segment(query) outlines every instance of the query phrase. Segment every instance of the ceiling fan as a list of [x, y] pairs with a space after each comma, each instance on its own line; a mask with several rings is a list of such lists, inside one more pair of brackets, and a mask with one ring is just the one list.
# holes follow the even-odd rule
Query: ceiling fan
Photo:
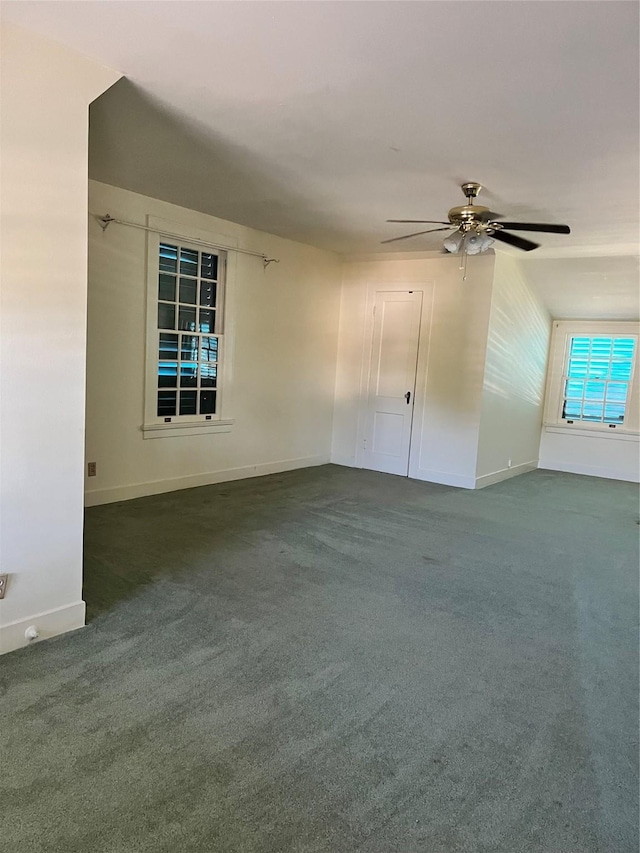
[[467, 204], [451, 208], [448, 213], [449, 222], [425, 220], [407, 220], [391, 219], [386, 222], [405, 223], [435, 224], [443, 227], [421, 231], [381, 241], [383, 243], [390, 243], [430, 233], [455, 229], [454, 233], [444, 240], [444, 248], [451, 253], [477, 254], [488, 250], [495, 240], [505, 243], [526, 251], [536, 249], [540, 244], [511, 233], [510, 230], [570, 234], [570, 226], [559, 224], [531, 223], [497, 221], [501, 216], [480, 205], [474, 205], [474, 200], [482, 188], [478, 182], [467, 182], [460, 186], [467, 200]]

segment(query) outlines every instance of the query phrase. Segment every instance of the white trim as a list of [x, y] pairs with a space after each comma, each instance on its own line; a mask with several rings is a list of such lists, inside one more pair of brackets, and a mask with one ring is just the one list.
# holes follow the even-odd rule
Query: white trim
[[225, 420], [214, 420], [189, 423], [185, 424], [178, 422], [151, 424], [144, 424], [140, 427], [143, 434], [143, 439], [153, 439], [171, 437], [192, 436], [192, 435], [216, 433], [226, 433], [231, 432], [231, 426], [235, 423], [235, 419], [229, 419]]
[[[79, 601], [71, 604], [40, 613], [0, 626], [0, 655], [42, 640], [84, 627], [86, 606], [84, 601]], [[25, 631], [34, 624], [39, 633], [38, 640], [30, 641], [25, 638]]]
[[608, 467], [592, 466], [568, 464], [564, 463], [547, 463], [543, 466], [541, 466], [541, 470], [549, 470], [596, 477], [600, 478], [611, 479], [635, 483], [639, 482], [640, 478], [636, 479], [630, 478], [628, 469], [624, 471]]
[[476, 478], [476, 488], [483, 488], [513, 477], [538, 469], [538, 460], [534, 460], [529, 462], [519, 464], [509, 468], [501, 469], [496, 471]]
[[343, 454], [332, 454], [330, 460], [331, 464], [335, 464], [344, 467], [357, 468], [355, 457], [353, 455]]
[[428, 469], [419, 468], [409, 477], [412, 479], [461, 488], [472, 489], [476, 489], [476, 478]]
[[560, 424], [544, 424], [544, 431], [548, 433], [573, 434], [577, 436], [601, 438], [605, 437], [610, 440], [640, 441], [640, 434], [636, 432], [626, 431], [616, 426], [616, 429], [592, 429], [562, 423]]
[[294, 458], [227, 469], [217, 471], [155, 481], [151, 481], [123, 486], [89, 491], [85, 492], [85, 506], [89, 507], [174, 491], [242, 479], [261, 476], [303, 468], [329, 464], [329, 454], [323, 455]]

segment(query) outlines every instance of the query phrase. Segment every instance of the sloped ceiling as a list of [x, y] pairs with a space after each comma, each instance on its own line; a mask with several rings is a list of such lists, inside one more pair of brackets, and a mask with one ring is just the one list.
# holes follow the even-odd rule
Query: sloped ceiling
[[[580, 275], [589, 269], [606, 298], [608, 285], [601, 266], [618, 264], [612, 313], [627, 311], [637, 289], [637, 267], [627, 259], [638, 252], [638, 4], [630, 2], [476, 2], [96, 2], [22, 2], [3, 2], [2, 16], [64, 43], [123, 72], [127, 77], [92, 106], [90, 168], [94, 178], [343, 254], [438, 249], [442, 235], [428, 235], [385, 247], [379, 241], [406, 232], [387, 218], [442, 219], [450, 207], [463, 201], [458, 184], [473, 179], [486, 185], [485, 204], [512, 219], [569, 223], [571, 236], [543, 235], [543, 248], [525, 257], [527, 270], [546, 261], [534, 277], [542, 287], [560, 268], [572, 282], [566, 298], [580, 301]], [[587, 316], [596, 303], [590, 298], [569, 311]]]

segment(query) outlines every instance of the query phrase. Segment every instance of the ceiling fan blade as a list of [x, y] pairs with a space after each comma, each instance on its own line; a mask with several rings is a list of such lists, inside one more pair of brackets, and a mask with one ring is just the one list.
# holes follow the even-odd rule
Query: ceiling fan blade
[[429, 224], [434, 224], [449, 225], [449, 222], [439, 221], [424, 220], [402, 219], [389, 219], [385, 222], [396, 223], [413, 223], [420, 224], [418, 223]]
[[493, 239], [507, 243], [525, 251], [530, 251], [537, 248], [540, 244], [528, 240], [501, 230], [497, 230], [489, 235], [493, 238]]
[[405, 235], [402, 236], [381, 241], [381, 243], [389, 243], [404, 240], [413, 237], [435, 232], [447, 230], [450, 230], [456, 226], [449, 225], [448, 227], [428, 230]]
[[532, 223], [502, 222], [500, 224], [502, 228], [516, 230], [566, 234], [570, 234], [570, 227], [566, 225], [558, 224]]

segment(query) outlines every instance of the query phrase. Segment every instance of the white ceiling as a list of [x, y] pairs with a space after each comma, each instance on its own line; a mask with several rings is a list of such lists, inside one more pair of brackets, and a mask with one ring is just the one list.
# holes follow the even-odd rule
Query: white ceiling
[[[542, 235], [543, 248], [526, 256], [528, 270], [539, 262], [546, 275], [574, 271], [578, 279], [566, 291], [571, 300], [580, 296], [580, 274], [597, 267], [590, 280], [607, 294], [613, 276], [612, 313], [626, 311], [637, 290], [637, 271], [628, 258], [638, 252], [639, 162], [638, 113], [638, 6], [635, 2], [455, 0], [445, 2], [128, 2], [3, 2], [1, 16], [70, 46], [127, 75], [92, 107], [91, 175], [98, 179], [293, 239], [347, 254], [380, 251], [423, 251], [439, 247], [440, 233], [380, 247], [383, 239], [407, 232], [386, 218], [442, 219], [450, 207], [463, 201], [457, 184], [470, 179], [486, 184], [485, 203], [510, 219], [569, 223], [571, 236]], [[569, 310], [574, 315], [595, 309], [591, 298]], [[615, 257], [628, 259], [604, 278]]]

